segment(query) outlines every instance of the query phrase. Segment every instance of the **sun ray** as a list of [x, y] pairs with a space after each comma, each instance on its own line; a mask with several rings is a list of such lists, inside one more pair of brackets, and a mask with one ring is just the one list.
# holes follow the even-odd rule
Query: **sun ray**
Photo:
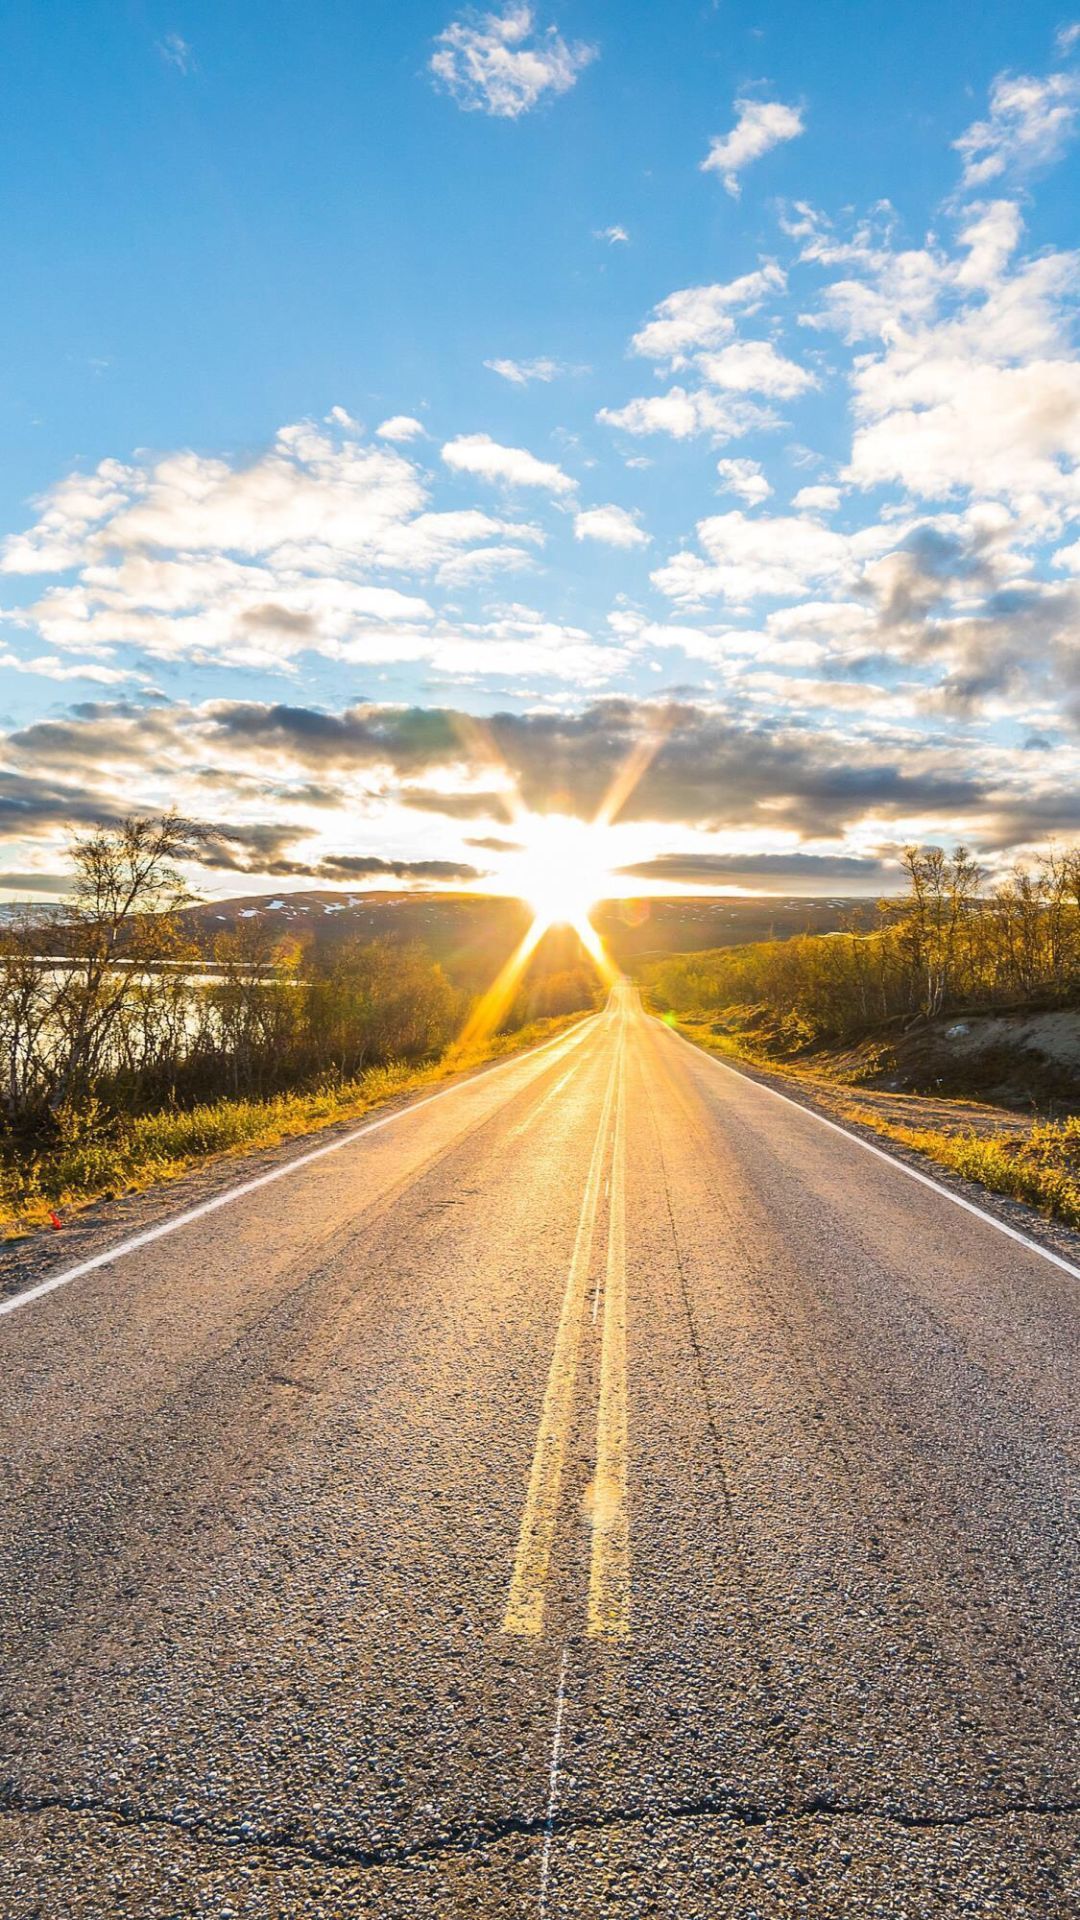
[[673, 719], [671, 715], [659, 716], [650, 732], [637, 742], [624, 759], [613, 779], [595, 817], [594, 824], [599, 827], [610, 827], [616, 820], [657, 754], [671, 730]]
[[456, 1044], [455, 1051], [466, 1052], [488, 1039], [495, 1031], [508, 1009], [527, 965], [547, 928], [535, 917], [525, 935], [491, 985], [473, 1008]]

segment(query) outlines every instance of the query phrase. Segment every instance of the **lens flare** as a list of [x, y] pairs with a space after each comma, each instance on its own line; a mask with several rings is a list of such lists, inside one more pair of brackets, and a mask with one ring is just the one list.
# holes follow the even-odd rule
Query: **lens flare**
[[[672, 713], [659, 713], [648, 735], [637, 740], [620, 765], [592, 822], [559, 813], [535, 814], [508, 800], [506, 810], [515, 834], [517, 850], [500, 875], [503, 891], [526, 901], [534, 916], [524, 938], [474, 1008], [457, 1045], [463, 1052], [493, 1034], [506, 1012], [531, 957], [549, 928], [561, 925], [572, 927], [609, 989], [619, 977], [590, 918], [592, 909], [612, 892], [615, 841], [608, 833], [663, 745], [672, 724]], [[505, 774], [508, 794], [515, 782], [482, 722], [474, 722], [478, 735], [482, 733], [490, 762]]]
[[597, 941], [589, 919], [590, 911], [611, 887], [611, 865], [604, 857], [604, 834], [584, 821], [564, 816], [540, 816], [516, 823], [524, 846], [504, 872], [505, 886], [529, 903], [542, 930], [562, 924], [575, 928], [591, 952]]
[[615, 970], [590, 919], [590, 911], [608, 890], [612, 877], [610, 864], [604, 859], [605, 833], [586, 822], [562, 815], [538, 816], [519, 815], [514, 826], [521, 847], [500, 876], [506, 892], [525, 901], [534, 916], [524, 938], [472, 1012], [458, 1045], [464, 1050], [481, 1042], [495, 1031], [507, 1010], [532, 955], [549, 928], [565, 925], [573, 929], [608, 987], [615, 981]]

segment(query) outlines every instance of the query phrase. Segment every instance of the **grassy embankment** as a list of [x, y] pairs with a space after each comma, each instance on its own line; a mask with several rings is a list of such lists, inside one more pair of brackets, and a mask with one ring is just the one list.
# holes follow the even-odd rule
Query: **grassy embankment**
[[319, 1090], [285, 1093], [262, 1100], [224, 1098], [190, 1108], [123, 1117], [102, 1135], [73, 1140], [0, 1172], [0, 1238], [11, 1239], [49, 1224], [53, 1213], [62, 1220], [91, 1204], [173, 1180], [198, 1165], [231, 1154], [263, 1148], [360, 1117], [395, 1097], [418, 1092], [479, 1066], [536, 1045], [587, 1017], [579, 1011], [536, 1021], [511, 1033], [500, 1033], [467, 1050], [450, 1048], [429, 1062], [376, 1066], [341, 1084]]

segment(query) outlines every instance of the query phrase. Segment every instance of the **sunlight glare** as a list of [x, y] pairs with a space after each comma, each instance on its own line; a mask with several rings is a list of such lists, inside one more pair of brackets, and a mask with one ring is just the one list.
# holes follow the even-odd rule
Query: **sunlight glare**
[[[525, 845], [504, 873], [507, 886], [531, 906], [542, 931], [561, 923], [576, 929], [591, 952], [596, 939], [588, 919], [591, 910], [610, 888], [611, 866], [603, 857], [604, 834], [582, 820], [560, 815], [545, 815], [517, 824]], [[586, 937], [585, 928], [592, 937], [592, 944]]]

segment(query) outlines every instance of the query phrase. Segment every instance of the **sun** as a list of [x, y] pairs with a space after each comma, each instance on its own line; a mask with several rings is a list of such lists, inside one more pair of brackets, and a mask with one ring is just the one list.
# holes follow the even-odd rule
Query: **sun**
[[611, 890], [612, 862], [606, 855], [606, 827], [561, 815], [520, 815], [514, 820], [515, 851], [500, 874], [500, 890], [524, 901], [532, 913], [532, 920], [517, 947], [473, 1009], [457, 1043], [462, 1054], [494, 1032], [509, 1005], [533, 953], [549, 928], [565, 924], [574, 930], [607, 986], [613, 985], [617, 974], [591, 921], [590, 910]]
[[599, 940], [589, 918], [592, 909], [611, 887], [611, 861], [605, 857], [605, 832], [587, 822], [561, 815], [538, 815], [516, 824], [522, 848], [507, 865], [503, 877], [507, 889], [524, 899], [535, 915], [532, 932], [538, 937], [550, 927], [564, 924], [574, 929], [593, 958], [598, 958]]

